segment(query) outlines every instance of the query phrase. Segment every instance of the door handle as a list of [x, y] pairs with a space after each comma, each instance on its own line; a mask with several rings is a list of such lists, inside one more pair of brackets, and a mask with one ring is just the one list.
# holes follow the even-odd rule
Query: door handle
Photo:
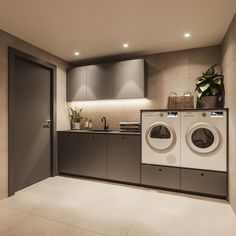
[[51, 120], [47, 119], [49, 120], [46, 120], [43, 126], [43, 128], [50, 128], [51, 126]]

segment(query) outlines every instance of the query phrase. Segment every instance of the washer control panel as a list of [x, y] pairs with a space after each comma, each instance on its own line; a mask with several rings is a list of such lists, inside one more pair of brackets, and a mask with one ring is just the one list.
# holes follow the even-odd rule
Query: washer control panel
[[178, 112], [168, 112], [167, 115], [167, 117], [173, 118], [178, 117]]

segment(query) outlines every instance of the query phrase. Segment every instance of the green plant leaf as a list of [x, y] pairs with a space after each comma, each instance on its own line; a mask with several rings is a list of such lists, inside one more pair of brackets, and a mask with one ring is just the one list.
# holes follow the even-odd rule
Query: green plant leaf
[[197, 96], [200, 100], [202, 96], [202, 92], [200, 91], [197, 92]]
[[212, 66], [207, 70], [208, 71], [202, 73], [202, 76], [198, 77], [196, 80], [196, 86], [195, 90], [197, 93], [197, 97], [200, 99], [205, 96], [209, 96], [216, 95], [218, 96], [224, 94], [224, 85], [223, 81], [224, 77], [222, 74], [216, 73], [215, 72], [215, 67], [218, 65], [216, 64]]
[[223, 76], [217, 76], [217, 77], [213, 79], [213, 81], [215, 84], [222, 85], [223, 81]]
[[211, 87], [210, 90], [213, 96], [214, 94], [214, 96], [217, 95], [219, 90], [217, 90], [219, 89], [215, 87]]
[[209, 76], [214, 75], [214, 71], [215, 73], [214, 67], [210, 67], [206, 72], [204, 75], [205, 76]]
[[216, 64], [213, 65], [207, 70], [205, 74], [206, 76], [210, 76], [215, 74], [215, 67], [218, 65]]
[[204, 74], [203, 77], [207, 79], [213, 79], [215, 76], [215, 74], [210, 75]]
[[210, 86], [210, 84], [209, 83], [205, 84], [205, 85], [200, 87], [201, 91], [203, 92], [207, 90]]
[[203, 77], [202, 77], [198, 78], [198, 79], [196, 83], [197, 85], [201, 83], [206, 81], [207, 79]]

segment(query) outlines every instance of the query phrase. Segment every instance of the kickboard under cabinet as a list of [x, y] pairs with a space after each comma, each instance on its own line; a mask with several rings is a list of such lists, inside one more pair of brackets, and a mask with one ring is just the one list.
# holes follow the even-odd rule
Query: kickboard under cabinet
[[181, 171], [181, 190], [194, 192], [199, 193], [209, 194], [219, 196], [226, 197], [227, 195], [227, 173], [225, 172], [210, 171], [202, 170], [186, 169], [182, 168]]

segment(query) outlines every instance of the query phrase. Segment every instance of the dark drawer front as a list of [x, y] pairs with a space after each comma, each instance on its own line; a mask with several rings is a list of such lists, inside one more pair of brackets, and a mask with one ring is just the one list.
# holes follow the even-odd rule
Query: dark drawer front
[[211, 194], [221, 196], [226, 196], [227, 194], [227, 174], [223, 172], [216, 172], [200, 170], [185, 169], [181, 169], [181, 189], [183, 190], [202, 193]]
[[154, 186], [168, 188], [176, 189], [180, 189], [180, 168], [168, 167], [149, 165], [142, 165], [141, 172], [141, 183], [145, 185], [149, 185]]

